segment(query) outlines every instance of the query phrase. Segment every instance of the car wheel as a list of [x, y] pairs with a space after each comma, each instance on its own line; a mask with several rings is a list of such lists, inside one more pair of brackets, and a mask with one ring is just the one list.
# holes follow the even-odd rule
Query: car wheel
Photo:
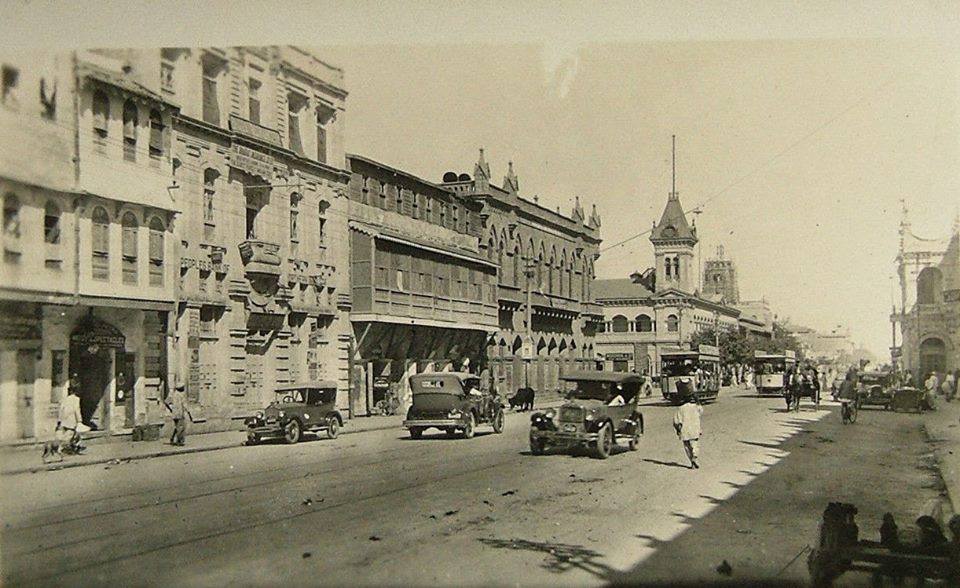
[[335, 417], [330, 417], [328, 423], [327, 432], [329, 439], [334, 439], [338, 437], [339, 431], [339, 420]]
[[530, 443], [530, 450], [533, 455], [541, 455], [545, 452], [546, 448], [546, 443], [543, 439], [536, 437], [531, 433], [529, 441]]
[[475, 418], [472, 412], [468, 414], [468, 418], [465, 424], [463, 431], [463, 436], [465, 439], [469, 439], [474, 438]]
[[598, 433], [598, 438], [595, 444], [594, 453], [597, 458], [602, 459], [609, 457], [613, 444], [613, 431], [608, 421], [602, 425]]
[[503, 432], [504, 428], [505, 420], [505, 416], [502, 408], [499, 408], [494, 416], [492, 425], [494, 433], [499, 434]]
[[413, 439], [420, 439], [422, 435], [423, 431], [421, 428], [417, 428], [415, 427], [409, 429], [410, 437]]
[[299, 421], [295, 420], [291, 420], [284, 428], [284, 437], [286, 442], [290, 444], [295, 444], [299, 442], [302, 436], [302, 430]]
[[250, 433], [249, 432], [246, 445], [250, 446], [258, 444], [260, 441], [260, 436], [255, 433]]

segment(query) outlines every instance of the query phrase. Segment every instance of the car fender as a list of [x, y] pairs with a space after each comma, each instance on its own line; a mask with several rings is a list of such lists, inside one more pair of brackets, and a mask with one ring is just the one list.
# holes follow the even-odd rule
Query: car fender
[[344, 422], [341, 413], [335, 410], [328, 412], [325, 416], [326, 421], [331, 418], [335, 418], [338, 422], [339, 426], [343, 426]]

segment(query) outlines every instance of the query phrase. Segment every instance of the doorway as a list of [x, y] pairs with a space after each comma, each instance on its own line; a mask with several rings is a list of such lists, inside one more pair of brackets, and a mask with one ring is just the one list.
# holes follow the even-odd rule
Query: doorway
[[36, 362], [37, 350], [31, 349], [22, 349], [17, 351], [17, 419], [20, 438], [34, 437], [34, 387], [36, 371]]
[[79, 379], [80, 387], [80, 405], [82, 422], [95, 430], [100, 430], [105, 428], [107, 424], [107, 413], [104, 398], [109, 392], [112, 378], [111, 374], [112, 358], [109, 348], [97, 345], [85, 345], [78, 343], [71, 343], [69, 363], [69, 373]]
[[923, 341], [920, 346], [920, 376], [924, 381], [931, 372], [937, 372], [941, 374], [946, 370], [946, 349], [943, 340], [933, 337]]

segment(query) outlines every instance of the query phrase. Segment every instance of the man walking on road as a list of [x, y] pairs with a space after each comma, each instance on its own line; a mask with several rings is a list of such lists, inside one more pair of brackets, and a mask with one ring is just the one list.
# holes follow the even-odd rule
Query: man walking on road
[[166, 404], [172, 415], [174, 427], [170, 442], [173, 445], [177, 445], [181, 446], [185, 445], [186, 425], [186, 419], [188, 415], [184, 391], [185, 387], [182, 382], [177, 381], [175, 389], [167, 398]]
[[684, 447], [685, 452], [693, 469], [699, 469], [699, 441], [701, 434], [701, 418], [703, 411], [702, 406], [697, 403], [693, 394], [687, 394], [682, 399], [674, 418], [674, 427]]

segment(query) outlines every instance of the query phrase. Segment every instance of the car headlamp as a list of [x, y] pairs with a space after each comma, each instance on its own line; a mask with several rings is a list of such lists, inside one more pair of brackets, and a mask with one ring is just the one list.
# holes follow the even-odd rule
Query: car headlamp
[[262, 411], [258, 411], [255, 416], [257, 417], [255, 418], [262, 420], [264, 417], [264, 412]]
[[556, 415], [556, 411], [552, 408], [550, 408], [544, 413], [544, 417], [552, 420]]
[[457, 418], [461, 416], [462, 416], [462, 412], [458, 409], [453, 409], [448, 413], [448, 417], [451, 418]]
[[588, 412], [584, 417], [586, 421], [591, 421], [595, 419], [596, 415], [592, 412]]
[[279, 418], [283, 418], [285, 414], [284, 411], [279, 411], [278, 416]]

